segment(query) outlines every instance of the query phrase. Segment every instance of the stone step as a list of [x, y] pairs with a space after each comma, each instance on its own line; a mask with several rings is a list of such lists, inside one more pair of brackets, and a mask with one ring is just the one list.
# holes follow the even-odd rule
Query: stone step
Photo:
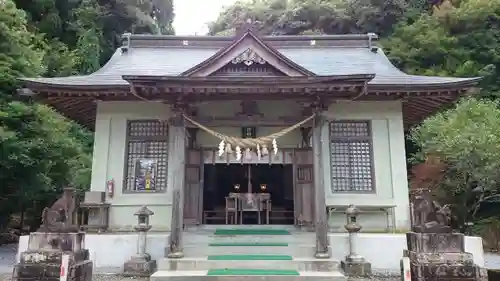
[[200, 271], [158, 271], [150, 277], [150, 281], [345, 281], [348, 279], [338, 270], [323, 272], [303, 271], [299, 271], [300, 276], [276, 275], [260, 275], [248, 276], [239, 275], [207, 276], [207, 270], [202, 270]]
[[184, 252], [186, 257], [191, 257], [215, 255], [220, 255], [239, 254], [243, 255], [248, 254], [274, 254], [278, 253], [284, 255], [288, 255], [296, 257], [314, 257], [315, 251], [315, 244], [300, 244], [296, 245], [292, 244], [288, 244], [288, 246], [268, 246], [264, 245], [260, 246], [212, 246], [205, 244], [190, 244], [184, 246]]
[[325, 272], [339, 270], [339, 261], [331, 259], [299, 258], [295, 258], [292, 260], [209, 260], [205, 257], [196, 258], [188, 257], [180, 259], [170, 259], [166, 258], [158, 260], [158, 271], [188, 270], [204, 270], [225, 268], [260, 269], [284, 269], [302, 271]]
[[207, 235], [203, 235], [186, 233], [184, 236], [185, 245], [189, 245], [191, 244], [195, 245], [217, 243], [277, 243], [300, 244], [310, 244], [315, 245], [315, 237], [314, 233], [301, 233], [289, 235], [244, 235], [226, 236], [209, 234]]

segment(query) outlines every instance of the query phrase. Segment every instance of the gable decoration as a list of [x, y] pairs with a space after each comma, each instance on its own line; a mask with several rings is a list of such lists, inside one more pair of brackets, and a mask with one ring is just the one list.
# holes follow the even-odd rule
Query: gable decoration
[[237, 64], [242, 63], [246, 65], [247, 66], [249, 66], [255, 63], [260, 64], [265, 64], [266, 62], [263, 58], [259, 56], [256, 52], [249, 48], [233, 59], [231, 60], [232, 64]]
[[203, 125], [184, 115], [182, 117], [194, 125], [215, 137], [219, 138], [221, 141], [219, 144], [219, 157], [225, 153], [229, 154], [233, 153], [232, 147], [235, 147], [235, 152], [236, 160], [240, 161], [243, 155], [241, 150], [244, 149], [246, 160], [251, 160], [252, 156], [251, 152], [254, 149], [258, 159], [269, 154], [268, 147], [272, 146], [273, 152], [276, 155], [278, 151], [277, 139], [300, 127], [301, 126], [314, 118], [316, 114], [313, 114], [305, 119], [289, 127], [283, 129], [275, 133], [266, 136], [255, 138], [243, 138], [226, 135], [213, 130]]

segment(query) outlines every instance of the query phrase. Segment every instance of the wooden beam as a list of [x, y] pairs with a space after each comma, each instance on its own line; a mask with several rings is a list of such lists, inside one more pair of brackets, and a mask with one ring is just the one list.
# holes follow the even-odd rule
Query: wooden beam
[[[234, 127], [253, 126], [276, 127], [284, 127], [293, 125], [305, 119], [308, 116], [283, 116], [275, 118], [264, 117], [256, 116], [237, 116], [221, 117], [201, 116], [193, 117], [189, 116], [190, 118], [199, 123], [208, 127]], [[188, 122], [187, 127], [197, 127], [192, 124]], [[304, 127], [310, 127], [310, 125], [304, 125]]]

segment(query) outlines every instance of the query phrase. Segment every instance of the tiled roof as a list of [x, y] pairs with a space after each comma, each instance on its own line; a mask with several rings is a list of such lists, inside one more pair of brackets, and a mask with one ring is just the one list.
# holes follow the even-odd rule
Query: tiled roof
[[[308, 45], [292, 46], [286, 44], [274, 47], [279, 52], [300, 66], [320, 76], [325, 75], [375, 74], [375, 78], [368, 83], [372, 85], [412, 86], [417, 85], [445, 85], [449, 83], [458, 83], [478, 79], [476, 78], [462, 78], [419, 76], [405, 74], [393, 65], [380, 48], [375, 52], [365, 45], [343, 46]], [[142, 75], [161, 76], [176, 76], [208, 59], [223, 47], [222, 46], [212, 47], [208, 43], [204, 46], [163, 46], [156, 44], [156, 46], [131, 46], [125, 53], [118, 49], [107, 64], [95, 73], [84, 76], [76, 76], [53, 78], [26, 78], [22, 80], [54, 85], [83, 86], [112, 86], [129, 85], [126, 81], [121, 78], [125, 75], [136, 76]], [[336, 36], [336, 39], [329, 40], [339, 40], [343, 36]]]

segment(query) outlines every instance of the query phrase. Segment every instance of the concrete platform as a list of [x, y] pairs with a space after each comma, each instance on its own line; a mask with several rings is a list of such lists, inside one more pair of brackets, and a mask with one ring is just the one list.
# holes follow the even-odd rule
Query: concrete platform
[[324, 272], [307, 272], [299, 271], [300, 276], [281, 276], [277, 275], [253, 276], [242, 276], [238, 275], [228, 276], [207, 276], [207, 271], [158, 271], [150, 277], [150, 281], [345, 281], [348, 279], [343, 274], [338, 271]]
[[[120, 273], [123, 269], [123, 265], [136, 251], [137, 233], [108, 233], [106, 234], [86, 234], [85, 245], [90, 251], [90, 258], [94, 264], [94, 272], [103, 273]], [[406, 238], [404, 234], [379, 233], [381, 234], [359, 233], [358, 238], [358, 252], [371, 262], [373, 270], [399, 272], [399, 262], [403, 251], [406, 247]], [[265, 242], [283, 242], [292, 245], [297, 245], [315, 246], [311, 243], [315, 233], [291, 231], [292, 235], [281, 235], [272, 237], [260, 236], [257, 240]], [[165, 258], [165, 248], [167, 244], [169, 233], [148, 232], [147, 251], [156, 261]], [[332, 258], [339, 261], [348, 254], [347, 233], [329, 233], [330, 246], [332, 250]], [[467, 236], [465, 242], [465, 250], [473, 254], [475, 265], [484, 266], [484, 256], [481, 238]], [[218, 240], [213, 235], [213, 230], [216, 226], [212, 229], [201, 229], [208, 237], [194, 233], [191, 229], [185, 232], [185, 235], [194, 235], [184, 239], [184, 247], [192, 249], [199, 246], [202, 241]], [[18, 252], [26, 251], [28, 242], [28, 236], [20, 236]], [[231, 240], [248, 243], [248, 236], [237, 237], [232, 235]], [[200, 253], [194, 254], [190, 257], [200, 257]], [[380, 249], [384, 249], [383, 257], [380, 254]], [[219, 242], [229, 242], [226, 238]], [[19, 254], [16, 259], [19, 261]], [[282, 226], [272, 226], [277, 228]]]
[[189, 271], [194, 271], [214, 269], [233, 268], [256, 269], [284, 269], [310, 272], [333, 271], [338, 270], [340, 265], [339, 261], [331, 259], [319, 260], [321, 259], [299, 257], [292, 260], [209, 260], [205, 257], [195, 258], [186, 257], [181, 259], [171, 259], [165, 258], [157, 261], [158, 271], [174, 271], [178, 270]]

